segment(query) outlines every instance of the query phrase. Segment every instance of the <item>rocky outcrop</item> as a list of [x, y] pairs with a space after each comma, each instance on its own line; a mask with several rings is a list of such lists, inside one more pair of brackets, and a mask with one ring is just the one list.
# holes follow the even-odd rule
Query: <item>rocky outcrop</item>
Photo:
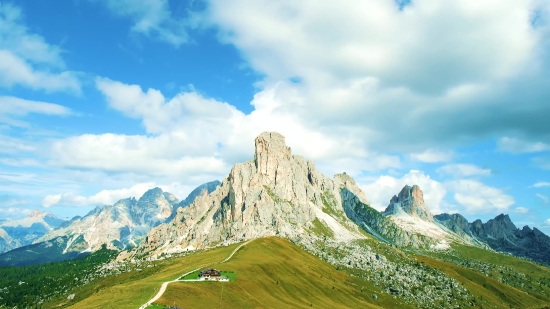
[[528, 258], [545, 264], [550, 265], [550, 237], [546, 235], [536, 228], [531, 229], [527, 225], [521, 229], [516, 228], [508, 215], [501, 214], [483, 224], [480, 219], [473, 222], [468, 226], [475, 237], [486, 244], [491, 248], [497, 251], [506, 252], [514, 255]]
[[143, 241], [150, 229], [174, 217], [178, 207], [186, 206], [194, 200], [199, 193], [208, 194], [216, 188], [216, 181], [201, 185], [193, 191], [182, 203], [172, 194], [157, 188], [150, 189], [138, 200], [132, 197], [121, 200], [114, 204], [96, 208], [82, 218], [78, 217], [71, 220], [70, 224], [66, 224], [35, 241], [37, 243], [61, 237], [66, 238], [64, 252], [92, 252], [100, 249], [103, 244], [112, 249], [129, 249], [137, 246]]
[[63, 224], [64, 220], [59, 219], [50, 213], [38, 210], [34, 210], [25, 218], [18, 220], [10, 220], [0, 223], [0, 253], [1, 253], [30, 244], [47, 233]]
[[338, 241], [345, 241], [364, 237], [362, 229], [384, 241], [406, 246], [418, 247], [430, 244], [431, 240], [421, 235], [404, 231], [370, 207], [365, 195], [350, 176], [344, 173], [328, 178], [318, 172], [313, 162], [291, 152], [282, 135], [274, 132], [264, 132], [255, 139], [255, 149], [254, 160], [236, 164], [221, 184], [212, 194], [199, 196], [191, 206], [179, 209], [174, 219], [170, 222], [159, 226], [149, 232], [146, 242], [138, 249], [154, 253], [169, 253], [208, 247], [261, 237], [275, 235], [299, 241], [328, 237]]
[[[293, 239], [312, 236], [331, 237], [341, 240], [348, 240], [362, 237], [358, 227], [344, 213], [341, 190], [345, 188], [356, 195], [358, 199], [364, 203], [368, 203], [363, 193], [349, 176], [340, 174], [331, 179], [319, 173], [312, 161], [305, 160], [302, 156], [292, 154], [282, 135], [274, 132], [264, 132], [255, 139], [255, 151], [254, 160], [236, 164], [218, 188], [209, 195], [204, 194], [198, 197], [189, 207], [179, 208], [174, 219], [169, 223], [160, 225], [149, 233], [142, 249], [155, 252], [172, 252], [212, 246], [272, 235], [277, 235]], [[325, 229], [332, 231], [327, 235], [322, 235]]]
[[434, 215], [435, 220], [443, 225], [453, 232], [460, 236], [467, 236], [472, 237], [473, 235], [470, 229], [470, 224], [465, 217], [457, 213], [451, 214], [443, 213], [445, 214]]
[[432, 223], [434, 219], [428, 207], [425, 203], [423, 197], [423, 193], [417, 185], [410, 186], [406, 185], [400, 192], [398, 195], [394, 195], [390, 201], [390, 203], [384, 212], [384, 215], [389, 216], [399, 213], [401, 209], [402, 210], [409, 215], [417, 217], [421, 219]]
[[200, 195], [205, 191], [209, 194], [214, 191], [217, 187], [221, 185], [221, 182], [217, 180], [209, 182], [208, 182], [201, 185], [194, 189], [185, 199], [174, 205], [173, 214], [169, 219], [168, 221], [173, 219], [177, 211], [177, 208], [183, 208], [188, 206], [192, 204], [196, 198]]
[[367, 204], [363, 202], [347, 189], [342, 189], [342, 198], [344, 202], [344, 208], [347, 216], [366, 231], [381, 241], [391, 244], [395, 244], [399, 246], [411, 247], [415, 248], [424, 247], [430, 248], [436, 246], [439, 240], [425, 235], [413, 230], [407, 230], [374, 209]]

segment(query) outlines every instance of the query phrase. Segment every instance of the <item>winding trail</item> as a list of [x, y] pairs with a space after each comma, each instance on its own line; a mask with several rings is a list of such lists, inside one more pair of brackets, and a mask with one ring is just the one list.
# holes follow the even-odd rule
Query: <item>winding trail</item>
[[[214, 264], [215, 263], [209, 263], [211, 264], [207, 264], [200, 266], [200, 267], [193, 270], [187, 272], [179, 276], [178, 277], [177, 279], [169, 281], [163, 282], [159, 291], [154, 297], [147, 302], [141, 306], [140, 305], [139, 309], [144, 309], [151, 305], [163, 295], [167, 288], [168, 284], [180, 281], [179, 279], [186, 276], [187, 275], [207, 266]], [[240, 245], [232, 251], [230, 255], [222, 261], [219, 264], [224, 263], [231, 259], [236, 252], [242, 247], [250, 242], [252, 240], [248, 240]]]

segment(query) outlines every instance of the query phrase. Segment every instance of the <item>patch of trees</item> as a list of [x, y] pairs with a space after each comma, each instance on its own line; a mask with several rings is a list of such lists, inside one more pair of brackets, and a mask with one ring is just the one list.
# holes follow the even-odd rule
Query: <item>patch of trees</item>
[[68, 295], [71, 290], [79, 286], [87, 283], [95, 279], [97, 271], [101, 266], [115, 257], [117, 253], [117, 251], [107, 249], [105, 245], [101, 249], [85, 257], [59, 262], [18, 267], [0, 267], [0, 308], [3, 306], [10, 308], [40, 308], [43, 302], [54, 296], [64, 295]]

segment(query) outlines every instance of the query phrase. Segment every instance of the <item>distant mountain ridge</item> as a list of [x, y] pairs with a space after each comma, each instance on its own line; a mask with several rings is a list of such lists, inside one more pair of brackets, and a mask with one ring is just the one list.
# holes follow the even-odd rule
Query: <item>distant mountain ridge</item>
[[0, 253], [31, 244], [37, 239], [54, 229], [62, 225], [65, 221], [56, 217], [51, 213], [38, 210], [34, 210], [25, 218], [18, 220], [7, 220], [0, 223]]
[[[56, 228], [42, 229], [43, 233], [38, 234], [28, 242], [22, 245], [8, 248], [9, 251], [0, 255], [0, 265], [15, 265], [19, 259], [22, 266], [39, 262], [59, 261], [72, 258], [98, 250], [105, 244], [112, 249], [129, 249], [138, 245], [143, 240], [150, 229], [172, 218], [178, 207], [185, 207], [200, 193], [210, 194], [219, 184], [218, 180], [201, 185], [192, 191], [186, 199], [180, 202], [173, 194], [163, 191], [159, 188], [150, 189], [138, 200], [132, 197], [123, 199], [112, 205], [98, 206], [83, 217], [76, 217], [68, 221], [59, 220], [50, 215], [43, 215], [38, 211], [32, 213], [29, 217], [19, 221], [18, 225], [26, 224], [36, 228], [36, 223], [32, 224], [33, 218], [43, 218], [40, 220], [57, 224]], [[0, 246], [3, 238], [4, 230], [0, 230]], [[15, 221], [8, 221], [3, 225], [15, 225]]]
[[485, 223], [478, 219], [470, 223], [460, 214], [442, 214], [435, 217], [439, 221], [450, 229], [460, 234], [472, 237], [485, 244], [492, 249], [497, 251], [510, 253], [514, 255], [531, 259], [535, 261], [550, 265], [550, 237], [545, 234], [536, 228], [532, 229], [525, 225], [522, 229], [518, 229], [511, 220], [508, 215], [501, 214], [489, 220]]

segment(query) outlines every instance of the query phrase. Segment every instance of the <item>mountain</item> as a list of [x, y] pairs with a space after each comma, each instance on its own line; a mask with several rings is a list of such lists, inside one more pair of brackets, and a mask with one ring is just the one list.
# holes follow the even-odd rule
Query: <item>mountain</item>
[[111, 248], [123, 249], [136, 246], [151, 228], [163, 222], [172, 215], [173, 207], [179, 202], [172, 194], [163, 192], [160, 188], [154, 188], [149, 190], [138, 200], [131, 198], [122, 199], [113, 205], [99, 206], [82, 218], [74, 220], [71, 224], [52, 231], [36, 240], [35, 243], [49, 240], [59, 237], [68, 237], [67, 247], [63, 251], [88, 251], [92, 252], [98, 250], [104, 242]]
[[371, 207], [364, 194], [351, 177], [344, 173], [328, 178], [318, 172], [313, 162], [292, 154], [283, 136], [275, 132], [264, 132], [255, 139], [255, 152], [253, 160], [236, 164], [221, 184], [212, 194], [198, 196], [190, 206], [178, 209], [174, 219], [168, 223], [159, 225], [148, 233], [146, 241], [140, 249], [155, 254], [179, 252], [273, 235], [285, 237], [296, 242], [314, 241], [317, 237], [326, 237], [340, 241], [365, 238], [365, 231], [384, 241], [402, 245], [423, 246], [432, 241], [425, 237], [402, 230]]
[[424, 243], [429, 243], [430, 249], [448, 249], [452, 241], [462, 241], [462, 238], [456, 236], [453, 232], [448, 230], [437, 221], [434, 218], [423, 198], [423, 193], [419, 186], [415, 185], [411, 186], [405, 185], [398, 195], [394, 195], [391, 199], [388, 206], [382, 214], [402, 229], [414, 234], [425, 236]]
[[398, 195], [394, 195], [390, 201], [390, 203], [384, 212], [386, 216], [392, 216], [398, 215], [404, 212], [411, 216], [419, 218], [425, 221], [432, 222], [434, 221], [434, 218], [430, 211], [428, 206], [425, 203], [423, 197], [423, 193], [420, 188], [416, 185], [411, 186], [405, 185]]
[[286, 146], [283, 135], [273, 132], [264, 132], [255, 139], [255, 151], [254, 160], [236, 164], [218, 188], [209, 195], [203, 194], [197, 197], [193, 203], [187, 207], [178, 209], [176, 216], [171, 222], [158, 226], [149, 232], [146, 241], [143, 245], [145, 250], [159, 252], [175, 252], [224, 244], [271, 235], [278, 235], [297, 240], [308, 231], [318, 229], [329, 229], [336, 239], [357, 239], [363, 237], [357, 226], [344, 215], [339, 189], [344, 186], [357, 194], [363, 202], [367, 202], [362, 192], [350, 178], [343, 174], [336, 175], [334, 179], [326, 178], [317, 171], [312, 161], [306, 161], [303, 157], [291, 154], [291, 149]]
[[62, 225], [65, 221], [56, 217], [50, 213], [38, 210], [34, 210], [25, 218], [18, 220], [10, 220], [0, 223], [0, 253], [1, 253], [20, 247], [31, 244], [37, 239], [56, 228]]
[[[98, 250], [105, 244], [112, 249], [126, 249], [135, 247], [142, 241], [149, 230], [173, 217], [174, 212], [177, 207], [187, 205], [183, 202], [191, 201], [198, 192], [207, 194], [216, 188], [217, 182], [214, 181], [201, 185], [190, 194], [182, 203], [173, 195], [158, 188], [149, 189], [138, 201], [134, 197], [121, 200], [114, 204], [96, 208], [83, 217], [75, 217], [69, 221], [59, 222], [57, 229], [52, 229], [35, 239], [34, 243], [0, 254], [0, 265], [26, 265], [70, 259]], [[0, 230], [0, 236], [4, 235]], [[52, 223], [51, 219], [46, 219]]]
[[[62, 237], [58, 237], [45, 241], [16, 248], [0, 255], [0, 267], [17, 266], [25, 266], [43, 263], [57, 262], [85, 256], [91, 252], [81, 252], [77, 250], [69, 251], [65, 251], [65, 250], [71, 238], [64, 236]], [[72, 240], [72, 245], [75, 250], [78, 243], [82, 246], [80, 249], [86, 249], [82, 245], [85, 243], [80, 239]]]
[[546, 235], [536, 228], [531, 229], [527, 225], [519, 229], [513, 224], [508, 215], [501, 214], [492, 219], [488, 220], [486, 223], [482, 223], [480, 219], [471, 223], [469, 227], [475, 237], [489, 245], [493, 249], [497, 251], [510, 253], [517, 256], [526, 257], [536, 261], [550, 265], [550, 237]]
[[185, 199], [174, 205], [172, 216], [168, 219], [168, 221], [173, 219], [177, 211], [177, 208], [184, 207], [186, 207], [193, 203], [196, 198], [197, 197], [202, 194], [205, 190], [208, 194], [214, 191], [217, 187], [221, 185], [221, 182], [217, 180], [209, 182], [208, 182], [201, 185], [194, 189]]

